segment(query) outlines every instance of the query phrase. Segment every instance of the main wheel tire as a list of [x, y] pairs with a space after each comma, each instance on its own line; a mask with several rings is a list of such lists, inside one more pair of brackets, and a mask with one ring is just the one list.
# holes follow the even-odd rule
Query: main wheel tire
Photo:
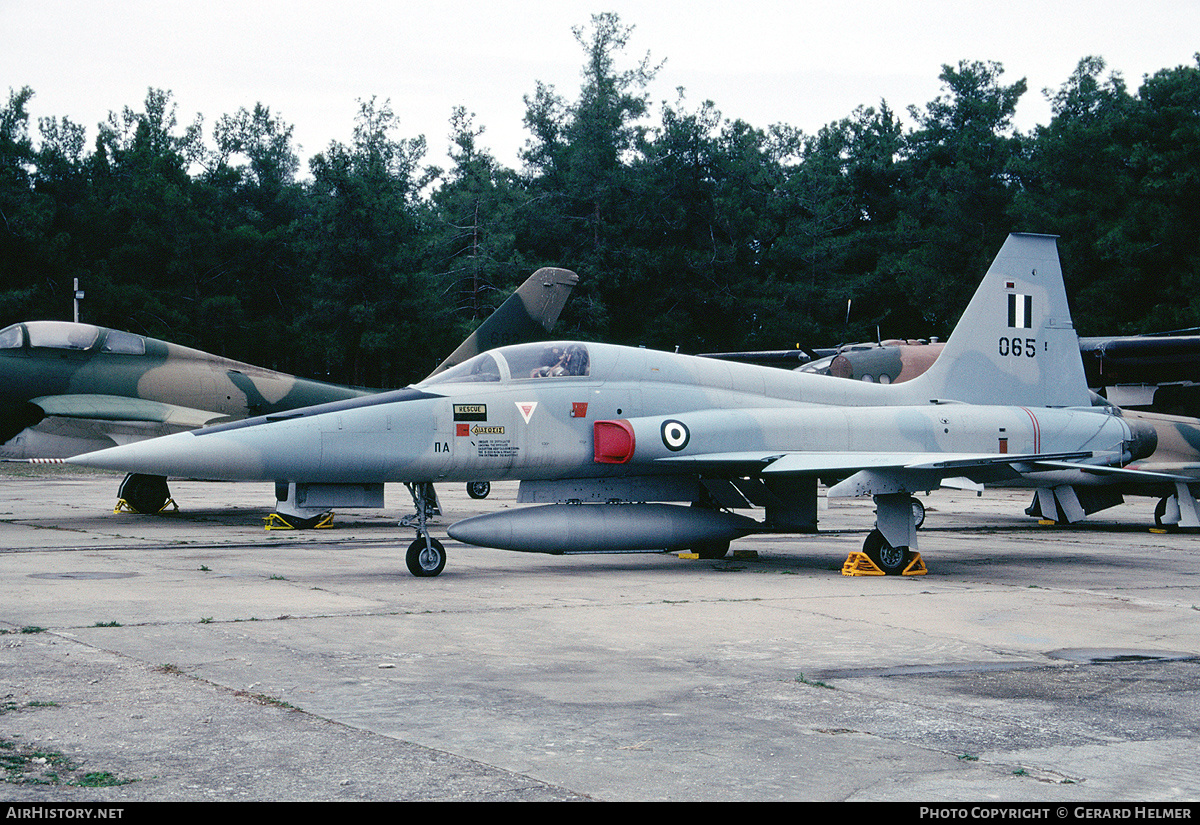
[[1162, 497], [1156, 505], [1154, 513], [1155, 526], [1160, 529], [1166, 527], [1175, 525], [1164, 525], [1163, 519], [1165, 518], [1169, 497]]
[[134, 473], [129, 473], [119, 487], [118, 496], [137, 512], [143, 514], [158, 514], [166, 504], [170, 496], [166, 477]]
[[918, 529], [923, 525], [925, 518], [925, 508], [922, 502], [915, 498], [911, 498], [911, 504], [913, 516], [914, 528]]
[[466, 486], [467, 493], [471, 499], [484, 499], [490, 494], [490, 482], [484, 481], [469, 482]]
[[444, 569], [447, 557], [446, 552], [442, 544], [435, 539], [429, 538], [428, 545], [425, 537], [420, 536], [410, 545], [406, 554], [406, 564], [412, 575], [419, 577], [431, 577], [439, 575]]
[[908, 564], [911, 558], [909, 547], [892, 547], [886, 540], [880, 531], [876, 529], [871, 531], [864, 542], [863, 551], [874, 564], [887, 575], [900, 575]]
[[701, 559], [713, 559], [711, 560], [723, 559], [728, 553], [730, 546], [730, 540], [721, 541], [703, 542], [695, 545], [690, 549]]
[[279, 513], [274, 514], [290, 527], [297, 530], [315, 529], [330, 513], [321, 513], [315, 516], [305, 518], [296, 515]]

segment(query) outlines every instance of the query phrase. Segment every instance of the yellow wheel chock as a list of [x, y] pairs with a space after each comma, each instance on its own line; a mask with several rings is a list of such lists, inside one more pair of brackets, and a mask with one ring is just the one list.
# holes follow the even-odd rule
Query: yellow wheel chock
[[[124, 512], [136, 514], [143, 514], [122, 498], [118, 500], [113, 512], [117, 514]], [[168, 498], [156, 513], [162, 513], [166, 511], [168, 507], [173, 508], [173, 512], [178, 512], [179, 508], [176, 502], [172, 499]]]
[[288, 517], [276, 513], [272, 513], [262, 519], [266, 522], [264, 529], [269, 530], [317, 529], [330, 527], [335, 514], [330, 510], [311, 520], [301, 519], [288, 520]]
[[[841, 571], [843, 576], [882, 576], [886, 575], [865, 553], [858, 551], [850, 553]], [[909, 563], [902, 572], [903, 576], [925, 575], [927, 570], [919, 553], [913, 552]]]

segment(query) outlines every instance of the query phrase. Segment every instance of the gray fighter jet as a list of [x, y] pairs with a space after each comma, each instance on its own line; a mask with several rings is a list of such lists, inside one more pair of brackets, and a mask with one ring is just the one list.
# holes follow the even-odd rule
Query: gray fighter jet
[[[408, 549], [407, 564], [415, 575], [438, 575], [446, 564], [445, 550], [425, 527], [422, 489], [437, 481], [520, 479], [519, 502], [537, 505], [470, 518], [450, 526], [448, 535], [464, 543], [551, 554], [691, 549], [706, 557], [724, 556], [731, 540], [755, 532], [816, 532], [818, 479], [830, 484], [829, 496], [873, 496], [878, 522], [863, 550], [887, 574], [905, 571], [918, 544], [911, 493], [935, 488], [948, 478], [1046, 485], [1122, 466], [1153, 451], [1154, 430], [1091, 404], [1053, 236], [1014, 234], [1004, 244], [935, 365], [913, 381], [887, 386], [627, 347], [564, 341], [506, 347], [489, 351], [404, 390], [242, 421], [76, 457], [71, 463], [154, 474], [273, 480], [331, 496], [349, 483], [409, 482], [417, 506], [418, 536]], [[732, 511], [763, 507], [762, 521]]]
[[[316, 404], [372, 396], [379, 391], [353, 388], [304, 379], [148, 337], [86, 324], [55, 321], [30, 321], [0, 329], [0, 459], [15, 460], [62, 458], [226, 421], [279, 413]], [[434, 375], [484, 350], [501, 344], [537, 339], [553, 327], [578, 277], [565, 269], [543, 268], [534, 273], [430, 375]], [[170, 498], [165, 477], [135, 473], [124, 481], [119, 497], [139, 512], [157, 512]]]

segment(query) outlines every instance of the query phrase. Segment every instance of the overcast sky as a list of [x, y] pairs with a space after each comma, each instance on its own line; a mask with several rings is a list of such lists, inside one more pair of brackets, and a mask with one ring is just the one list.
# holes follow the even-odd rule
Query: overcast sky
[[940, 66], [966, 60], [998, 61], [1005, 67], [1004, 83], [1026, 78], [1029, 88], [1018, 110], [1018, 128], [1027, 129], [1050, 118], [1042, 89], [1060, 87], [1083, 56], [1099, 55], [1136, 90], [1144, 74], [1194, 62], [1200, 47], [1200, 3], [1195, 0], [1005, 0], [988, 4], [958, 0], [878, 0], [706, 1], [459, 0], [453, 3], [290, 0], [0, 0], [0, 91], [32, 87], [31, 117], [66, 116], [88, 128], [89, 144], [109, 112], [129, 107], [140, 111], [149, 86], [173, 91], [181, 126], [202, 113], [209, 141], [217, 117], [260, 102], [293, 126], [303, 159], [337, 141], [349, 143], [358, 99], [389, 99], [402, 124], [398, 137], [426, 136], [430, 162], [444, 163], [452, 108], [463, 105], [486, 130], [480, 143], [513, 168], [526, 138], [523, 100], [543, 80], [571, 101], [577, 96], [584, 56], [570, 29], [588, 24], [593, 13], [614, 11], [635, 28], [625, 53], [627, 67], [649, 52], [655, 62], [666, 61], [650, 93], [654, 104], [674, 101], [681, 85], [691, 108], [711, 99], [727, 119], [740, 118], [759, 128], [783, 122], [810, 132], [883, 99], [901, 115], [912, 105], [923, 106], [940, 94]]

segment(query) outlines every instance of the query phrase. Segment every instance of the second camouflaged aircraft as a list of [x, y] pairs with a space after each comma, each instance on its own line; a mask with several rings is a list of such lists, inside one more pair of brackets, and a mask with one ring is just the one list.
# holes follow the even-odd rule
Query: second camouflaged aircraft
[[[228, 421], [378, 394], [378, 390], [358, 389], [301, 378], [148, 337], [88, 324], [54, 321], [30, 321], [0, 329], [0, 459], [24, 461], [61, 458]], [[568, 270], [548, 267], [537, 270], [431, 373], [431, 377], [485, 350], [504, 344], [538, 339], [554, 326], [579, 276]], [[118, 495], [138, 512], [155, 513], [170, 499], [165, 477], [132, 472], [122, 484]], [[279, 497], [278, 511], [298, 523], [314, 520], [325, 509], [297, 506], [294, 486]], [[382, 495], [365, 495], [333, 499], [338, 506], [382, 506]]]
[[[540, 506], [488, 514], [452, 524], [449, 536], [470, 544], [549, 553], [693, 549], [710, 557], [723, 555], [732, 539], [755, 532], [814, 532], [818, 478], [832, 484], [828, 495], [871, 495], [877, 505], [877, 525], [863, 545], [868, 556], [887, 573], [903, 572], [918, 544], [911, 493], [935, 488], [947, 477], [1047, 485], [1046, 479], [1077, 478], [1097, 467], [1122, 465], [1154, 450], [1154, 432], [1091, 405], [1053, 237], [1013, 234], [1005, 242], [937, 362], [924, 375], [903, 384], [884, 386], [626, 347], [568, 342], [513, 346], [485, 353], [408, 389], [225, 425], [78, 457], [72, 463], [160, 474], [285, 481], [334, 486], [352, 481], [427, 483], [481, 478], [521, 480], [519, 501]], [[438, 575], [445, 563], [445, 549], [426, 530], [418, 498], [418, 536], [408, 550], [408, 565], [415, 575]], [[731, 512], [757, 506], [766, 508], [762, 522]]]

